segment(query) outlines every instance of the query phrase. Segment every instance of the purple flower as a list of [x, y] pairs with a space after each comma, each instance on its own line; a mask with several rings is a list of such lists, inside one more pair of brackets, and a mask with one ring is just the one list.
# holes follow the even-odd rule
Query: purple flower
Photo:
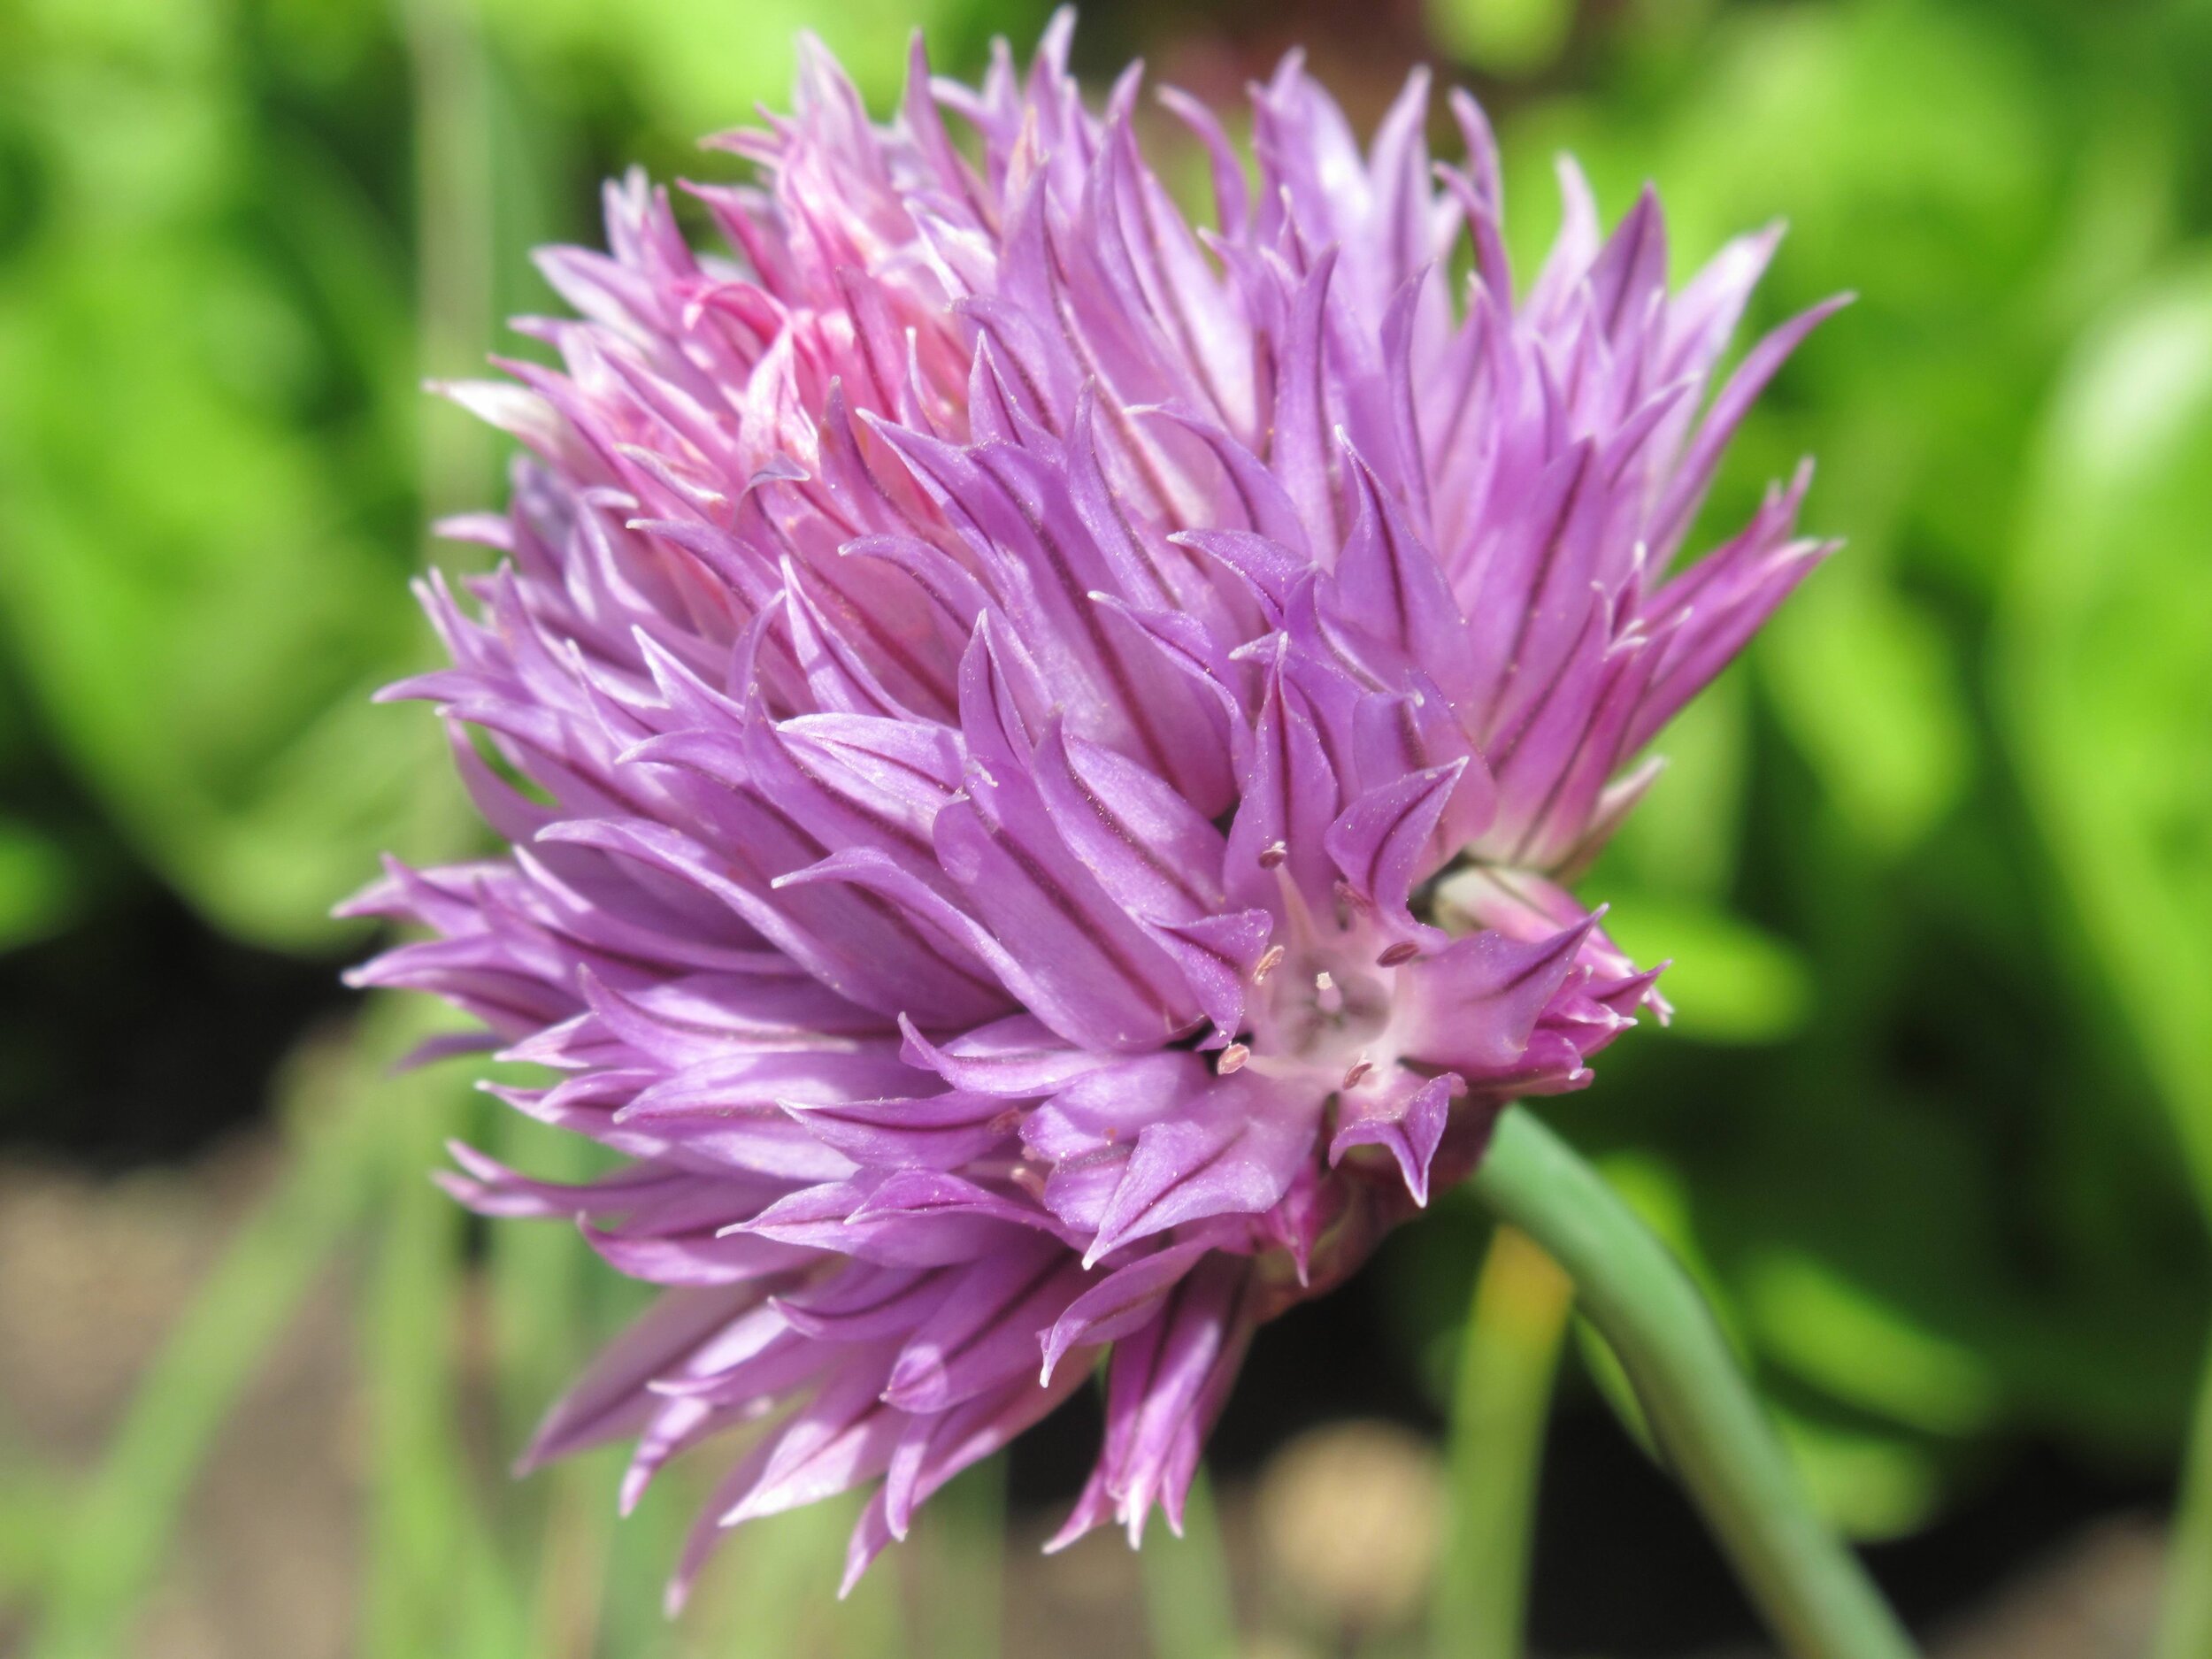
[[[626, 1505], [668, 1458], [735, 1425], [760, 1425], [701, 1523], [673, 1594], [723, 1527], [879, 1480], [850, 1548], [855, 1576], [934, 1490], [1104, 1371], [1105, 1447], [1061, 1541], [1116, 1517], [1135, 1540], [1156, 1502], [1172, 1524], [1256, 1325], [1344, 1278], [1388, 1229], [1471, 1167], [1505, 1099], [1569, 1089], [1657, 994], [1563, 887], [1652, 780], [1636, 757], [1823, 554], [1792, 534], [1803, 473], [1725, 545], [1677, 570], [1677, 549], [1744, 410], [1825, 307], [1770, 335], [1712, 396], [1712, 373], [1776, 238], [1744, 238], [1672, 296], [1660, 211], [1647, 193], [1607, 240], [1571, 165], [1561, 239], [1524, 297], [1506, 268], [1492, 136], [1471, 99], [1452, 96], [1467, 165], [1432, 168], [1417, 73], [1365, 152], [1294, 56], [1254, 97], [1256, 192], [1210, 114], [1163, 93], [1213, 162], [1217, 227], [1194, 231], [1139, 153], [1133, 70], [1094, 116], [1065, 69], [1065, 13], [1023, 75], [1002, 47], [979, 90], [931, 80], [919, 50], [897, 120], [877, 127], [825, 50], [803, 44], [795, 114], [713, 142], [758, 165], [759, 187], [688, 186], [729, 247], [695, 254], [661, 195], [635, 177], [608, 193], [608, 252], [551, 250], [541, 267], [583, 319], [527, 324], [562, 361], [453, 392], [526, 445], [508, 512], [446, 526], [504, 555], [464, 604], [436, 578], [422, 594], [454, 664], [388, 694], [435, 702], [505, 857], [388, 877], [350, 907], [427, 927], [357, 978], [437, 992], [482, 1022], [485, 1045], [564, 1075], [503, 1099], [621, 1155], [618, 1172], [580, 1187], [535, 1181], [461, 1148], [450, 1190], [488, 1216], [571, 1217], [617, 1270], [669, 1287], [549, 1416], [525, 1463], [634, 1435]], [[963, 159], [941, 112], [972, 128], [980, 165]], [[1445, 273], [1463, 242], [1473, 250], [1463, 296]]]

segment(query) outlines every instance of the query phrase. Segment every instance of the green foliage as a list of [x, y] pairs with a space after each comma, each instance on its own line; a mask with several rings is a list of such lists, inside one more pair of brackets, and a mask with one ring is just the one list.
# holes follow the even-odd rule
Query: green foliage
[[209, 0], [149, 9], [146, 27], [119, 27], [99, 8], [54, 7], [18, 23], [28, 37], [3, 58], [17, 200], [0, 265], [0, 623], [48, 731], [142, 856], [222, 923], [250, 938], [304, 945], [319, 938], [332, 896], [357, 883], [380, 846], [411, 840], [437, 754], [435, 732], [375, 714], [366, 695], [417, 657], [417, 627], [395, 595], [412, 564], [408, 288], [404, 255], [329, 154], [257, 101], [263, 66]]
[[2022, 552], [2008, 599], [2004, 687], [2028, 784], [2087, 936], [2167, 1101], [2208, 1211], [2212, 1205], [2212, 264], [2200, 256], [2124, 296], [2077, 353], [2051, 403], [2019, 523]]
[[1148, 1532], [1142, 1560], [1147, 1622], [1156, 1659], [1227, 1659], [1237, 1651], [1235, 1614], [1231, 1603], [1229, 1573], [1210, 1485], [1202, 1474], [1189, 1491], [1180, 1537]]
[[1730, 1042], [1770, 1042], [1793, 1035], [1813, 1013], [1810, 972], [1801, 954], [1794, 947], [1713, 906], [1675, 898], [1655, 898], [1631, 894], [1613, 897], [1606, 925], [1615, 939], [1640, 961], [1673, 960], [1664, 988], [1676, 1010], [1675, 1030], [1684, 1036]]
[[66, 922], [72, 901], [72, 873], [66, 850], [52, 837], [26, 825], [0, 819], [0, 951], [45, 936]]
[[[587, 0], [480, 0], [486, 27], [534, 69], [591, 77], [620, 76], [657, 133], [679, 144], [749, 119], [756, 104], [780, 102], [789, 88], [792, 39], [802, 31], [816, 32], [838, 56], [862, 89], [879, 106], [903, 83], [910, 33], [920, 27], [941, 57], [949, 45], [967, 44], [976, 7], [967, 0], [851, 0], [832, 8], [812, 0], [751, 0], [741, 6], [713, 0], [639, 0], [617, 7]], [[1020, 20], [998, 16], [998, 25]]]
[[1503, 75], [1524, 75], [1549, 66], [1564, 47], [1576, 14], [1571, 0], [1429, 0], [1425, 9], [1432, 35], [1440, 49], [1472, 66]]
[[[2019, 528], [2022, 548], [2006, 611], [2002, 683], [2029, 790], [2110, 996], [2154, 1078], [2201, 1204], [2212, 1210], [2212, 565], [2205, 527], [2212, 507], [2212, 265], [2200, 251], [2122, 298], [2074, 354], [2047, 418]], [[2197, 1410], [2173, 1560], [2199, 1560], [2212, 1535], [2212, 1367], [2207, 1367]], [[2185, 1569], [2173, 1573], [2156, 1652], [2177, 1659], [2212, 1640], [2212, 1587]]]
[[1502, 1225], [1494, 1230], [1467, 1313], [1452, 1399], [1448, 1462], [1450, 1503], [1443, 1559], [1451, 1564], [1435, 1584], [1428, 1637], [1435, 1651], [1462, 1659], [1517, 1659], [1525, 1652], [1524, 1610], [1543, 1438], [1560, 1349], [1572, 1314], [1574, 1282], [1523, 1233]]

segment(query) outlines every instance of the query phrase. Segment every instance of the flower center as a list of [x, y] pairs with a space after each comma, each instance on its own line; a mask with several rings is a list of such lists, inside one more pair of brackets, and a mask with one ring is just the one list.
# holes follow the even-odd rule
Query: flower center
[[1248, 1040], [1253, 1063], [1266, 1069], [1324, 1071], [1340, 1081], [1389, 1058], [1379, 1051], [1393, 1013], [1388, 972], [1376, 972], [1349, 951], [1316, 947], [1263, 962], [1248, 1008], [1252, 1033]]

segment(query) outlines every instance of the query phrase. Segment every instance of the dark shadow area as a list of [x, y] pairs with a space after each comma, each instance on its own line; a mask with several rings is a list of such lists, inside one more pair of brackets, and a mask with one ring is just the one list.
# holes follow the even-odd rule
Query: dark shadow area
[[223, 938], [165, 889], [141, 879], [105, 895], [99, 911], [51, 939], [0, 955], [0, 1149], [60, 1156], [107, 1171], [182, 1157], [267, 1111], [271, 1075], [307, 1025], [353, 1000], [338, 978], [346, 958], [315, 961], [256, 949]]

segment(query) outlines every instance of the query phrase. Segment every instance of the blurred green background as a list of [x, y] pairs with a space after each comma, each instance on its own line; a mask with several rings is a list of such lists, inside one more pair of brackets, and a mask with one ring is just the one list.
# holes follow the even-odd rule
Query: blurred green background
[[[419, 1177], [461, 1132], [554, 1167], [578, 1154], [494, 1118], [456, 1076], [381, 1079], [419, 1013], [347, 1002], [333, 976], [369, 942], [326, 918], [387, 847], [422, 860], [472, 844], [432, 721], [365, 699], [429, 652], [406, 588], [427, 517], [495, 497], [499, 445], [418, 385], [518, 346], [499, 319], [553, 304], [526, 258], [534, 242], [593, 239], [595, 180], [634, 159], [663, 177], [726, 170], [690, 142], [785, 95], [795, 28], [820, 31], [883, 109], [918, 22], [941, 70], [972, 73], [997, 30], [1026, 50], [1045, 8], [1006, 0], [0, 0], [0, 1148], [11, 1169], [69, 1172], [88, 1213], [124, 1170], [203, 1167], [212, 1142], [282, 1145], [215, 1202], [219, 1242], [165, 1303], [121, 1293], [128, 1257], [72, 1256], [83, 1299], [11, 1314], [0, 1384], [0, 1641], [42, 1655], [157, 1652], [211, 1450], [303, 1319], [331, 1326], [347, 1407], [334, 1651], [393, 1655], [1071, 1652], [1022, 1645], [1055, 1603], [999, 1546], [1064, 1479], [1053, 1463], [971, 1480], [850, 1605], [827, 1609], [841, 1516], [778, 1522], [740, 1540], [700, 1611], [665, 1627], [656, 1603], [687, 1494], [613, 1528], [604, 1459], [511, 1487], [494, 1471], [575, 1357], [634, 1300], [557, 1231], [472, 1233]], [[1678, 1026], [1615, 1048], [1596, 1089], [1549, 1110], [1696, 1267], [1773, 1402], [1819, 1498], [1926, 1615], [2047, 1542], [1994, 1513], [2048, 1509], [2054, 1527], [2159, 1498], [2184, 1436], [2212, 1298], [2212, 5], [2133, 0], [1141, 0], [1092, 9], [1076, 61], [1101, 79], [1127, 58], [1222, 104], [1297, 41], [1363, 126], [1422, 58], [1474, 85], [1502, 129], [1516, 251], [1532, 258], [1557, 219], [1550, 157], [1573, 150], [1616, 214], [1647, 176], [1663, 187], [1682, 272], [1735, 230], [1780, 215], [1792, 227], [1755, 321], [1849, 287], [1861, 301], [1811, 341], [1746, 429], [1710, 518], [1721, 525], [1806, 452], [1820, 458], [1809, 523], [1850, 543], [1663, 744], [1673, 767], [1591, 879], [1632, 950], [1671, 956]], [[1231, 1620], [1287, 1653], [1422, 1651], [1405, 1609], [1314, 1614], [1266, 1587], [1268, 1458], [1333, 1414], [1392, 1417], [1425, 1492], [1486, 1224], [1448, 1200], [1340, 1298], [1264, 1339], [1224, 1424], [1223, 1535], [1148, 1554], [1150, 1640], [1164, 1659], [1228, 1652]], [[1591, 1623], [1548, 1543], [1682, 1551], [1588, 1519], [1637, 1456], [1603, 1417], [1604, 1360], [1570, 1362], [1539, 1544], [1536, 1636], [1589, 1651], [1677, 1652], [1749, 1628], [1708, 1560], [1641, 1602], [1648, 1642]], [[41, 1331], [104, 1320], [133, 1340], [134, 1386], [73, 1441], [9, 1394]], [[1578, 1421], [1616, 1449], [1576, 1454]]]

